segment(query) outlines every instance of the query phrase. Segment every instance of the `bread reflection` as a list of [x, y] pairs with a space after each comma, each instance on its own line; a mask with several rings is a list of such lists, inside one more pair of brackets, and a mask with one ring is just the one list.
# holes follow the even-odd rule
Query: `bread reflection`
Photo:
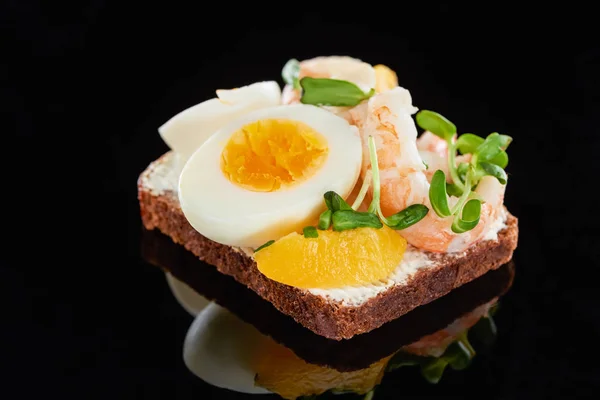
[[302, 358], [311, 363], [331, 366], [342, 371], [347, 370], [359, 369], [392, 353], [404, 345], [414, 342], [445, 327], [461, 316], [505, 293], [512, 284], [514, 273], [514, 263], [510, 263], [452, 291], [447, 295], [421, 307], [369, 333], [360, 335], [348, 340], [336, 341], [319, 336], [302, 327], [291, 318], [279, 312], [270, 304], [232, 278], [219, 273], [213, 266], [204, 263], [160, 232], [143, 230], [142, 255], [148, 262], [167, 271], [202, 295], [228, 309], [245, 321], [255, 326], [258, 330], [290, 348]]

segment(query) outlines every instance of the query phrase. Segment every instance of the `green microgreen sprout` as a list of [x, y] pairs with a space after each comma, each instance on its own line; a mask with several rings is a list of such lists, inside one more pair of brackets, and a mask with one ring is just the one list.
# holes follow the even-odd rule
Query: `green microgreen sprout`
[[[425, 217], [429, 210], [424, 204], [414, 204], [393, 215], [386, 217], [382, 213], [380, 205], [380, 190], [379, 169], [374, 140], [370, 135], [368, 144], [371, 164], [371, 170], [367, 171], [363, 180], [361, 188], [351, 207], [339, 194], [333, 191], [326, 192], [323, 197], [327, 209], [320, 214], [317, 228], [310, 226], [304, 228], [303, 233], [306, 238], [318, 238], [318, 230], [326, 230], [330, 228], [337, 232], [364, 227], [379, 229], [385, 225], [396, 230], [402, 230], [417, 223]], [[371, 185], [373, 185], [373, 197], [366, 213], [357, 211], [363, 202]]]
[[324, 194], [325, 203], [328, 209], [335, 213], [336, 211], [341, 210], [353, 210], [342, 197], [333, 191], [329, 191]]
[[356, 211], [360, 206], [363, 202], [365, 198], [371, 183], [372, 179], [372, 173], [370, 169], [365, 175], [362, 184], [360, 191], [352, 205], [351, 208]]
[[[374, 213], [377, 212], [381, 217], [380, 204], [380, 178], [379, 173], [378, 158], [373, 137], [369, 135], [368, 140], [368, 145], [372, 176], [373, 188], [373, 193], [372, 200], [368, 208], [368, 212]], [[385, 223], [386, 219], [382, 218]]]
[[318, 227], [318, 229], [323, 230], [328, 230], [331, 224], [332, 214], [332, 210], [328, 209], [322, 213], [319, 218]]
[[478, 224], [480, 219], [481, 205], [481, 201], [477, 199], [471, 199], [465, 204], [460, 213], [456, 214], [451, 227], [452, 231], [456, 233], [462, 233], [470, 230], [474, 228]]
[[446, 183], [446, 191], [448, 195], [452, 196], [459, 197], [463, 194], [463, 190], [459, 188], [456, 184], [450, 183]]
[[340, 231], [364, 227], [374, 228], [378, 229], [383, 227], [382, 223], [379, 219], [376, 214], [365, 212], [360, 212], [352, 210], [338, 210], [332, 214], [332, 225], [334, 231]]
[[[448, 142], [449, 150], [449, 154], [448, 161], [450, 166], [455, 165], [455, 144], [453, 139], [457, 132], [456, 126], [451, 122], [441, 115], [432, 111], [426, 110], [421, 110], [415, 117], [418, 125], [422, 128], [431, 132], [440, 137]], [[458, 178], [455, 169], [449, 168], [453, 181], [462, 189], [462, 183]]]
[[402, 230], [417, 223], [426, 216], [429, 210], [425, 205], [419, 204], [414, 204], [399, 212], [389, 217], [385, 217], [382, 212], [380, 202], [381, 193], [380, 192], [380, 178], [377, 154], [373, 136], [368, 136], [368, 143], [371, 166], [373, 189], [373, 195], [372, 200], [368, 208], [369, 213], [377, 214], [383, 223], [389, 227], [396, 230]]
[[254, 250], [255, 253], [275, 243], [275, 240], [270, 240], [268, 241]]
[[300, 78], [300, 62], [296, 59], [290, 59], [284, 66], [282, 70], [282, 78], [285, 83], [292, 86], [296, 90], [301, 91], [300, 103], [321, 106], [354, 106], [371, 97], [375, 94], [375, 89], [371, 88], [368, 92], [364, 92], [360, 87], [353, 83], [345, 80], [306, 77]]
[[492, 163], [480, 161], [478, 165], [482, 168], [477, 172], [482, 175], [479, 171], [483, 171], [483, 175], [489, 175], [494, 177], [498, 179], [501, 184], [505, 185], [507, 181], [507, 175], [504, 169], [497, 165]]
[[374, 87], [366, 93], [356, 85], [351, 82], [343, 80], [323, 78], [302, 77], [299, 82], [302, 89], [301, 103], [322, 106], [354, 106], [371, 97], [376, 93]]
[[446, 180], [445, 173], [441, 170], [437, 170], [434, 174], [431, 181], [430, 185], [429, 196], [430, 202], [436, 214], [441, 217], [446, 217], [451, 215], [451, 212], [448, 203]]
[[[435, 172], [430, 186], [429, 197], [432, 207], [438, 216], [442, 218], [453, 216], [452, 232], [461, 233], [471, 230], [479, 223], [482, 199], [474, 190], [483, 176], [493, 176], [504, 186], [507, 182], [507, 175], [504, 169], [508, 163], [508, 157], [506, 149], [512, 141], [512, 137], [494, 132], [485, 138], [469, 133], [458, 135], [456, 126], [440, 114], [427, 110], [420, 110], [415, 117], [417, 124], [423, 129], [431, 132], [446, 141], [448, 145], [448, 169], [452, 182], [447, 184], [445, 174], [441, 169]], [[456, 154], [457, 150], [462, 154], [471, 154], [470, 161], [456, 165]], [[451, 209], [449, 206], [448, 195], [458, 197], [457, 201]]]
[[[465, 180], [465, 185], [462, 190], [464, 190], [458, 201], [450, 211], [448, 215], [444, 216], [452, 215], [456, 215], [457, 212], [462, 209], [465, 204], [469, 198], [471, 191], [473, 168], [469, 168], [466, 175]], [[441, 173], [445, 181], [444, 173], [440, 170], [437, 171]], [[447, 200], [447, 198], [443, 200]]]
[[307, 226], [303, 228], [303, 234], [305, 238], [318, 238], [319, 235], [317, 230], [318, 229], [313, 226]]
[[327, 229], [331, 226], [334, 231], [341, 231], [364, 227], [369, 227], [378, 229], [383, 226], [380, 220], [373, 214], [365, 212], [359, 212], [352, 208], [340, 195], [333, 191], [329, 191], [324, 194], [324, 199], [327, 209], [320, 216], [318, 225], [321, 230]]
[[[462, 154], [473, 154], [480, 145], [484, 143], [485, 139], [476, 135], [469, 133], [464, 133], [457, 138], [456, 145], [458, 151]], [[498, 155], [493, 158], [492, 163], [504, 169], [508, 164], [508, 154], [504, 150]]]
[[285, 83], [291, 85], [295, 89], [299, 90], [301, 89], [299, 81], [300, 65], [299, 61], [295, 59], [290, 59], [284, 66], [282, 70], [282, 77]]
[[412, 204], [403, 210], [397, 213], [387, 217], [388, 226], [395, 230], [401, 230], [409, 227], [415, 224], [424, 218], [427, 214], [429, 210], [425, 205], [421, 204]]
[[464, 187], [464, 183], [466, 179], [466, 174], [468, 170], [470, 164], [468, 163], [462, 162], [456, 167], [459, 180], [462, 184], [463, 186], [461, 187]]

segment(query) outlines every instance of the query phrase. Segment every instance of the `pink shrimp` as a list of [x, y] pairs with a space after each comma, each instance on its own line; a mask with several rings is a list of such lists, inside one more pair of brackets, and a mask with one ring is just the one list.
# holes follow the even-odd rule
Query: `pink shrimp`
[[[417, 109], [413, 107], [410, 94], [405, 88], [397, 87], [372, 97], [368, 102], [365, 113], [358, 110], [351, 112], [351, 116], [356, 120], [363, 139], [363, 154], [368, 154], [368, 137], [373, 136], [375, 142], [381, 181], [380, 200], [381, 209], [384, 215], [394, 214], [413, 204], [425, 204], [430, 210], [426, 217], [414, 225], [399, 232], [411, 245], [424, 250], [435, 252], [462, 251], [481, 239], [491, 224], [502, 210], [504, 187], [495, 178], [488, 176], [481, 179], [475, 192], [484, 200], [481, 211], [480, 221], [474, 229], [460, 234], [454, 233], [451, 229], [453, 217], [440, 218], [432, 209], [429, 199], [429, 181], [427, 180], [426, 167], [417, 148], [417, 129], [411, 116]], [[363, 178], [371, 168], [367, 158], [363, 156], [363, 166], [361, 174]], [[450, 197], [451, 208], [459, 200], [455, 197]]]
[[[417, 147], [423, 161], [427, 166], [425, 173], [430, 183], [434, 173], [440, 168], [445, 173], [448, 183], [452, 182], [449, 172], [448, 151], [448, 143], [443, 139], [428, 131], [424, 131], [417, 139]], [[457, 156], [455, 159], [456, 166], [462, 162], [469, 162], [471, 157], [470, 154]]]
[[426, 151], [434, 153], [441, 157], [447, 157], [448, 143], [443, 139], [432, 133], [428, 131], [424, 131], [417, 139], [417, 147], [419, 151]]

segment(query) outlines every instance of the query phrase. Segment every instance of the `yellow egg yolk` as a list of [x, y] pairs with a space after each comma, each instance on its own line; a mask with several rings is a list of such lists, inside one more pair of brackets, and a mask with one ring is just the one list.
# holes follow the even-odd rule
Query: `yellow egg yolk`
[[226, 177], [232, 182], [248, 190], [263, 192], [269, 192], [278, 190], [306, 180], [316, 173], [325, 162], [328, 155], [328, 144], [326, 138], [306, 124], [298, 121], [283, 119], [266, 119], [247, 124], [231, 136], [221, 155], [221, 168]]

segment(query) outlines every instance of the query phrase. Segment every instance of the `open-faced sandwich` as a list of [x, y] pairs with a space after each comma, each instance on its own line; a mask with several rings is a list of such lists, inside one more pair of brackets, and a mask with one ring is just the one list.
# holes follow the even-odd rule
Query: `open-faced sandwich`
[[509, 136], [493, 133], [483, 136], [468, 133], [460, 134], [454, 124], [434, 111], [416, 109], [408, 90], [398, 86], [396, 74], [384, 65], [374, 66], [350, 57], [319, 57], [304, 61], [291, 60], [283, 67], [284, 90], [274, 81], [260, 82], [234, 89], [216, 91], [217, 96], [181, 112], [161, 126], [158, 131], [171, 150], [149, 165], [137, 182], [143, 225], [148, 229], [157, 229], [226, 275], [230, 275], [313, 332], [331, 339], [345, 339], [370, 331], [510, 261], [517, 244], [517, 220], [503, 205], [507, 174]]

